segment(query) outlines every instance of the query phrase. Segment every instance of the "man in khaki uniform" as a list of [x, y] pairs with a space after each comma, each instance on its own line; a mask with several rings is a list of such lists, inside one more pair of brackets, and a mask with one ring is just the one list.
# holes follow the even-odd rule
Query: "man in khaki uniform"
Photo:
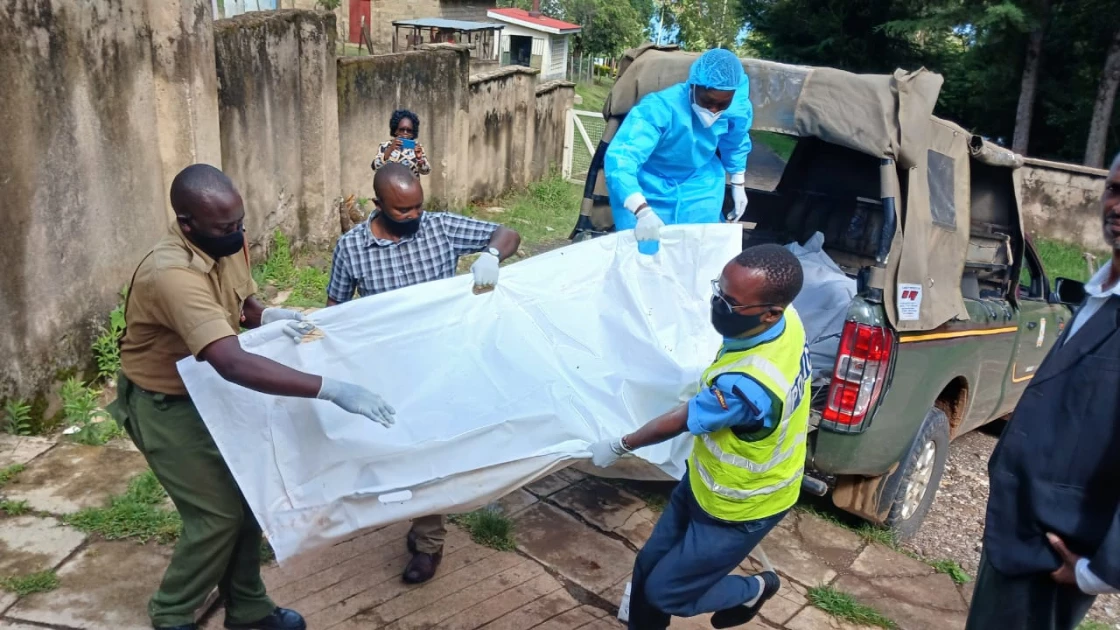
[[185, 388], [174, 364], [189, 355], [210, 363], [223, 378], [247, 388], [273, 395], [323, 399], [389, 427], [395, 413], [379, 396], [359, 386], [297, 371], [241, 349], [237, 336], [240, 327], [250, 328], [287, 319], [286, 333], [298, 340], [300, 312], [264, 307], [252, 296], [256, 291], [244, 242], [242, 199], [231, 181], [218, 168], [194, 164], [178, 174], [171, 186], [171, 202], [177, 219], [135, 271], [126, 302], [126, 331], [121, 343], [122, 370], [113, 416], [124, 427], [175, 504], [183, 520], [182, 534], [160, 587], [148, 605], [154, 628], [182, 630], [195, 629], [194, 614], [214, 587], [218, 587], [226, 606], [225, 628], [272, 630], [303, 630], [307, 625], [297, 612], [277, 607], [267, 596], [260, 575], [261, 530]]

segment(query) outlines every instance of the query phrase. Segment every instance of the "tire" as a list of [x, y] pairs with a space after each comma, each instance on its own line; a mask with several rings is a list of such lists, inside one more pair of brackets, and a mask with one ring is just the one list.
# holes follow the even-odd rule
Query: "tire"
[[888, 490], [894, 489], [882, 499], [889, 502], [890, 508], [884, 525], [893, 531], [898, 539], [903, 540], [913, 537], [917, 533], [935, 498], [946, 464], [950, 439], [948, 418], [941, 409], [932, 408], [926, 415], [909, 449], [887, 485]]

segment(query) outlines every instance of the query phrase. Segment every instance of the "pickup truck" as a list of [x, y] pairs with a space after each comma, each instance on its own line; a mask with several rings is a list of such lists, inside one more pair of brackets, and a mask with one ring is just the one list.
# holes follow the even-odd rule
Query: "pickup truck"
[[[1023, 228], [1019, 207], [1020, 157], [932, 114], [942, 77], [925, 70], [871, 76], [745, 59], [755, 113], [754, 130], [795, 136], [797, 142], [775, 186], [752, 181], [748, 162], [749, 209], [744, 217], [744, 246], [764, 242], [803, 244], [818, 233], [823, 235], [823, 250], [852, 289], [827, 312], [804, 313], [814, 360], [813, 405], [804, 488], [830, 497], [837, 507], [892, 530], [901, 538], [915, 534], [934, 500], [952, 440], [1011, 413], [1035, 371], [1071, 317], [1070, 300], [1061, 300]], [[649, 45], [629, 52], [603, 111], [607, 129], [592, 161], [574, 241], [613, 230], [602, 167], [605, 150], [627, 111], [645, 94], [684, 80], [694, 54]], [[802, 297], [819, 297], [823, 288], [807, 281]], [[814, 332], [814, 321], [831, 319], [831, 328]]]

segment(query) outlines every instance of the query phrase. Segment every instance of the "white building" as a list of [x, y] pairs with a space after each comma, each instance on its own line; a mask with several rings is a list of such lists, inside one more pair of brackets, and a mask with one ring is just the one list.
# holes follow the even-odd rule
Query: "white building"
[[565, 79], [571, 46], [570, 37], [581, 30], [581, 26], [544, 16], [534, 16], [521, 8], [488, 9], [487, 18], [506, 24], [501, 36], [500, 57], [502, 65], [519, 65], [541, 70], [540, 80]]

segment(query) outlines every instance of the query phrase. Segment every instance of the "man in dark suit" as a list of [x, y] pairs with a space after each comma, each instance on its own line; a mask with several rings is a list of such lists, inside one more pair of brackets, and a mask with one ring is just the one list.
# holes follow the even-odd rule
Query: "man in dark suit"
[[966, 630], [1073, 630], [1086, 615], [1097, 595], [1120, 592], [1120, 154], [1113, 162], [1101, 199], [1104, 236], [1114, 255], [1085, 286], [1087, 297], [1039, 369], [1015, 411], [989, 462], [990, 489], [982, 558]]

